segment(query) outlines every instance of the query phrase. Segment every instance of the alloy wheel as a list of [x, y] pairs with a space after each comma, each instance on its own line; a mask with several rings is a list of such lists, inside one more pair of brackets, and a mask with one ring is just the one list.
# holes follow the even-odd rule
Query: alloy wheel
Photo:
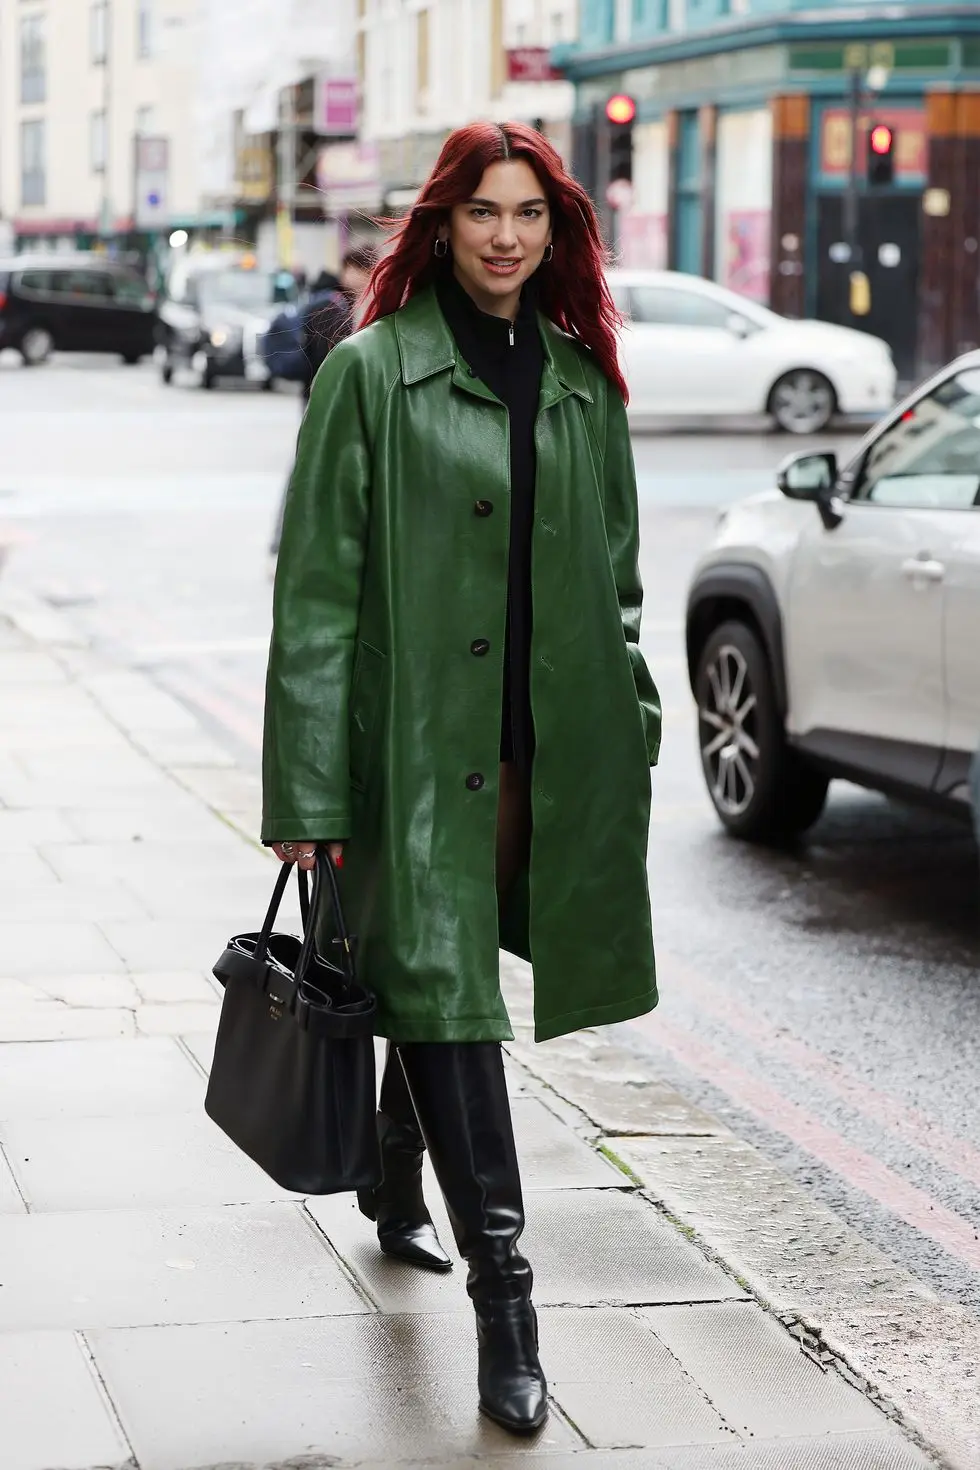
[[22, 338], [20, 346], [21, 355], [26, 363], [32, 366], [41, 364], [50, 356], [54, 345], [52, 335], [44, 327], [35, 327], [27, 330]]
[[770, 410], [776, 422], [783, 430], [800, 435], [816, 433], [825, 428], [833, 416], [835, 405], [834, 392], [829, 382], [820, 374], [811, 370], [800, 369], [789, 373], [778, 382], [772, 392]]
[[702, 760], [713, 800], [720, 813], [732, 818], [742, 815], [751, 804], [756, 792], [760, 754], [757, 725], [757, 697], [751, 686], [747, 661], [740, 649], [732, 643], [721, 644], [707, 669], [702, 703], [699, 709], [699, 729]]

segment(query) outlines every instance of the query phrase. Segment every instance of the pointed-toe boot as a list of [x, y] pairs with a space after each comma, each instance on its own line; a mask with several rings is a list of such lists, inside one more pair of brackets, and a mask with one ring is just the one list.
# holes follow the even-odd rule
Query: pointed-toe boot
[[448, 1272], [452, 1270], [452, 1260], [443, 1249], [425, 1203], [422, 1188], [422, 1162], [425, 1144], [397, 1054], [389, 1048], [382, 1085], [378, 1123], [382, 1168], [382, 1182], [375, 1190], [358, 1190], [357, 1199], [361, 1213], [377, 1224], [379, 1245], [384, 1253], [426, 1270]]
[[547, 1385], [538, 1354], [537, 1319], [531, 1299], [533, 1272], [517, 1246], [524, 1226], [522, 1191], [500, 1044], [480, 1043], [411, 1043], [398, 1047], [422, 1132], [448, 1209], [457, 1245], [468, 1266], [467, 1289], [475, 1307], [477, 1333], [479, 1406], [483, 1413], [513, 1433], [531, 1434], [544, 1424], [548, 1411]]

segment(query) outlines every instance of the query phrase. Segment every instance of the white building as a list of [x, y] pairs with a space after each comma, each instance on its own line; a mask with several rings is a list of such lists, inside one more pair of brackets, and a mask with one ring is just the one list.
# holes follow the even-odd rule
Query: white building
[[537, 123], [564, 155], [569, 154], [573, 88], [563, 80], [531, 79], [547, 76], [549, 47], [575, 38], [578, 0], [358, 0], [358, 55], [363, 91], [361, 138], [376, 146], [382, 194], [387, 204], [404, 204], [427, 176], [447, 132], [476, 118]]
[[[99, 233], [128, 235], [136, 225], [153, 230], [221, 221], [203, 216], [194, 114], [197, 67], [193, 44], [197, 0], [0, 0], [0, 215], [22, 241], [78, 242]], [[155, 170], [138, 178], [136, 138], [165, 139], [166, 150], [143, 160]]]

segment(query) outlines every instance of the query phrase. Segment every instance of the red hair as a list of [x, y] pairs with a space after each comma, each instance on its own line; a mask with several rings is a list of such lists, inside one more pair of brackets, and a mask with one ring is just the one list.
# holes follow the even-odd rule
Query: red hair
[[622, 320], [614, 304], [603, 271], [608, 259], [595, 210], [588, 193], [566, 170], [558, 153], [540, 133], [525, 124], [477, 122], [455, 130], [446, 140], [436, 164], [408, 217], [394, 228], [392, 247], [377, 264], [366, 292], [362, 326], [393, 313], [434, 280], [441, 266], [433, 249], [439, 225], [445, 222], [452, 208], [474, 197], [486, 168], [499, 161], [521, 158], [532, 168], [548, 200], [553, 232], [553, 257], [534, 274], [541, 311], [590, 350], [602, 371], [627, 402], [628, 390], [618, 362], [616, 332]]

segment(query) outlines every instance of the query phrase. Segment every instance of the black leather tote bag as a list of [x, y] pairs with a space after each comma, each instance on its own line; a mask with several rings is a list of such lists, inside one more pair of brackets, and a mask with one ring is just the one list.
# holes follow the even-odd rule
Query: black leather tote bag
[[[347, 934], [336, 877], [328, 857], [318, 850], [311, 900], [306, 887], [307, 873], [297, 869], [304, 924], [304, 938], [272, 932], [291, 869], [283, 863], [261, 931], [233, 936], [212, 971], [225, 989], [205, 1107], [210, 1118], [281, 1187], [301, 1194], [324, 1195], [377, 1186], [381, 1175], [376, 1119], [374, 1028], [376, 1001], [356, 980], [353, 942]], [[338, 963], [324, 958], [315, 951], [317, 919], [326, 889], [330, 889]]]

